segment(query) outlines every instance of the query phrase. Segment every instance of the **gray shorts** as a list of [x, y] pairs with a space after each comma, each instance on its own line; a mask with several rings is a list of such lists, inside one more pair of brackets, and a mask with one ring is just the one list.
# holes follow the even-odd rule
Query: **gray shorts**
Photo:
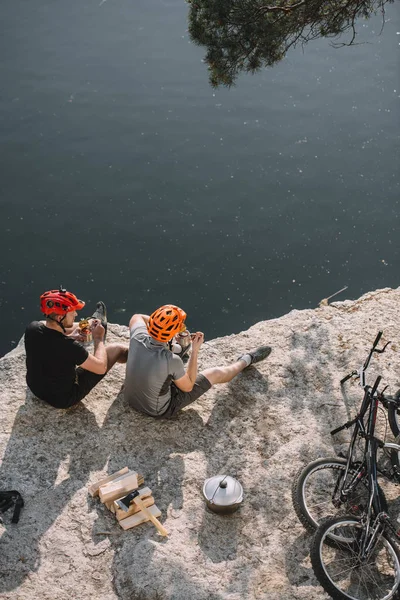
[[203, 375], [199, 374], [196, 379], [193, 389], [189, 392], [184, 392], [172, 383], [171, 386], [171, 401], [166, 411], [158, 418], [172, 418], [178, 411], [194, 402], [211, 388], [212, 386], [211, 382]]

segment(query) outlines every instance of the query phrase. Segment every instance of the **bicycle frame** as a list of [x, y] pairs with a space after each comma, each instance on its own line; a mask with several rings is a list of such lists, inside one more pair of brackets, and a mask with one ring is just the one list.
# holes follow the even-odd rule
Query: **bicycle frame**
[[[365, 440], [365, 447], [364, 454], [368, 477], [369, 496], [369, 500], [367, 512], [365, 516], [365, 522], [364, 539], [361, 548], [361, 554], [367, 553], [373, 546], [373, 541], [376, 537], [378, 533], [378, 528], [373, 527], [373, 534], [370, 538], [370, 532], [373, 515], [377, 516], [384, 512], [382, 508], [381, 502], [378, 490], [377, 473], [377, 453], [379, 440], [374, 437], [379, 401], [376, 391], [381, 379], [379, 375], [370, 394], [370, 409], [367, 430]], [[373, 526], [378, 522], [376, 520]]]
[[[348, 495], [370, 470], [369, 466], [373, 464], [376, 472], [376, 462], [371, 461], [371, 448], [374, 442], [374, 434], [379, 400], [376, 391], [382, 377], [378, 377], [372, 389], [366, 386], [360, 412], [352, 421], [333, 431], [332, 435], [342, 430], [351, 424], [355, 425], [352, 435], [347, 457], [347, 461], [344, 474], [340, 481], [338, 480], [333, 493], [333, 500], [339, 491], [340, 502], [345, 502]], [[355, 444], [359, 437], [365, 438], [364, 461], [354, 470], [355, 461], [353, 461]], [[372, 496], [379, 504], [380, 500], [376, 485], [375, 492]], [[369, 408], [368, 424], [366, 428], [364, 424], [364, 419]], [[350, 470], [356, 472], [348, 479]], [[370, 495], [373, 488], [369, 482]], [[377, 512], [380, 512], [380, 507], [377, 506]]]
[[[381, 396], [376, 392], [381, 380], [380, 375], [376, 380], [372, 388], [366, 386], [363, 400], [359, 414], [352, 420], [355, 425], [350, 444], [345, 472], [342, 480], [337, 482], [333, 495], [333, 500], [339, 489], [339, 497], [341, 502], [345, 502], [347, 497], [364, 477], [368, 477], [369, 498], [365, 513], [362, 517], [363, 527], [359, 554], [361, 560], [367, 560], [373, 550], [381, 532], [387, 526], [395, 536], [400, 539], [387, 514], [383, 509], [379, 492], [377, 479], [378, 475], [377, 459], [378, 447], [400, 451], [400, 445], [392, 443], [386, 443], [374, 436], [378, 410]], [[354, 471], [353, 457], [355, 444], [358, 437], [365, 438], [364, 455], [364, 460], [358, 467], [355, 473], [347, 483], [347, 479], [350, 468]], [[369, 411], [366, 428], [363, 420], [369, 408]], [[345, 425], [338, 429], [344, 429]]]
[[[360, 380], [360, 385], [364, 390], [364, 394], [361, 406], [358, 414], [354, 418], [335, 430], [331, 431], [331, 436], [354, 425], [354, 428], [349, 448], [344, 476], [338, 480], [334, 490], [332, 500], [335, 505], [335, 496], [339, 492], [339, 498], [341, 503], [346, 501], [348, 495], [360, 481], [364, 478], [366, 474], [371, 472], [371, 466], [375, 472], [375, 483], [377, 470], [376, 461], [376, 450], [374, 464], [371, 458], [371, 446], [375, 429], [379, 399], [384, 402], [383, 393], [378, 398], [377, 389], [382, 377], [378, 377], [372, 388], [365, 383], [365, 374], [374, 353], [383, 353], [390, 342], [387, 342], [382, 349], [378, 349], [377, 346], [384, 332], [379, 331], [375, 339], [371, 349], [365, 361], [361, 367], [343, 378], [339, 383], [342, 385], [353, 376], [357, 376]], [[355, 470], [353, 466], [357, 463], [353, 462], [354, 450], [356, 442], [359, 437], [365, 438], [364, 460]], [[380, 503], [379, 495], [377, 485], [369, 481], [370, 501]], [[369, 408], [369, 412], [367, 428], [365, 427], [364, 420]], [[348, 482], [350, 468], [354, 474]], [[376, 505], [377, 514], [381, 507]]]

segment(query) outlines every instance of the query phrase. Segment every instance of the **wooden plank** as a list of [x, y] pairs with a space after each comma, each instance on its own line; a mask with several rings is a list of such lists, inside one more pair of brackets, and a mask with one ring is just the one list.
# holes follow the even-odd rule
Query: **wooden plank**
[[[131, 504], [128, 511], [126, 512], [118, 507], [119, 508], [115, 508], [115, 502], [114, 504], [115, 514], [118, 521], [120, 521], [129, 517], [132, 515], [137, 513], [141, 511], [140, 507], [135, 504]], [[147, 508], [155, 504], [154, 496], [150, 496], [143, 499], [143, 503], [145, 506]]]
[[131, 491], [135, 490], [139, 487], [138, 480], [138, 473], [131, 471], [116, 480], [110, 482], [103, 486], [100, 486], [99, 491], [100, 500], [104, 503], [115, 500], [122, 497], [126, 495]]
[[150, 509], [146, 508], [144, 504], [142, 499], [139, 497], [134, 497], [133, 502], [137, 504], [140, 508], [143, 513], [148, 516], [148, 517], [153, 523], [160, 533], [161, 535], [166, 537], [168, 536], [168, 532], [153, 514], [152, 514], [151, 510], [152, 506]]
[[[148, 516], [141, 511], [140, 512], [120, 521], [119, 523], [121, 527], [125, 530], [127, 530], [149, 520]], [[161, 516], [161, 512], [155, 504], [147, 509], [153, 517], [157, 517]]]
[[115, 510], [114, 501], [112, 500], [104, 503], [107, 508], [114, 514], [115, 514], [116, 508]]
[[128, 467], [124, 467], [124, 468], [117, 472], [91, 485], [88, 490], [90, 494], [94, 497], [98, 495], [100, 486], [106, 485], [108, 483], [116, 479], [125, 474], [129, 471]]
[[128, 476], [129, 475], [134, 474], [136, 473], [138, 480], [138, 482], [139, 486], [144, 484], [144, 480], [143, 475], [140, 474], [135, 472], [135, 471], [127, 469], [129, 470], [120, 475], [116, 478], [112, 480], [113, 481], [109, 483], [114, 483], [122, 480]]

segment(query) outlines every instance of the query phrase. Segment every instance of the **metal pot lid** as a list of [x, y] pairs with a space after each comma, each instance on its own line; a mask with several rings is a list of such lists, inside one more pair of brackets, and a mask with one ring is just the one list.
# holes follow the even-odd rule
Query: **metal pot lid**
[[243, 489], [238, 480], [228, 475], [220, 475], [209, 478], [205, 482], [203, 488], [203, 494], [206, 500], [211, 503], [220, 506], [230, 506], [242, 502], [243, 498]]

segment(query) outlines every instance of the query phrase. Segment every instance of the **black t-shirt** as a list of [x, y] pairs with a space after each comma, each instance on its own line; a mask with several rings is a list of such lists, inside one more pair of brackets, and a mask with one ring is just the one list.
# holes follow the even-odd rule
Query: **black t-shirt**
[[28, 387], [39, 398], [55, 406], [61, 405], [75, 393], [75, 387], [76, 375], [75, 371], [76, 365], [81, 365], [89, 355], [86, 349], [78, 342], [53, 329], [48, 328], [42, 323], [34, 321], [27, 328], [25, 332], [25, 342], [27, 374], [26, 378]]

